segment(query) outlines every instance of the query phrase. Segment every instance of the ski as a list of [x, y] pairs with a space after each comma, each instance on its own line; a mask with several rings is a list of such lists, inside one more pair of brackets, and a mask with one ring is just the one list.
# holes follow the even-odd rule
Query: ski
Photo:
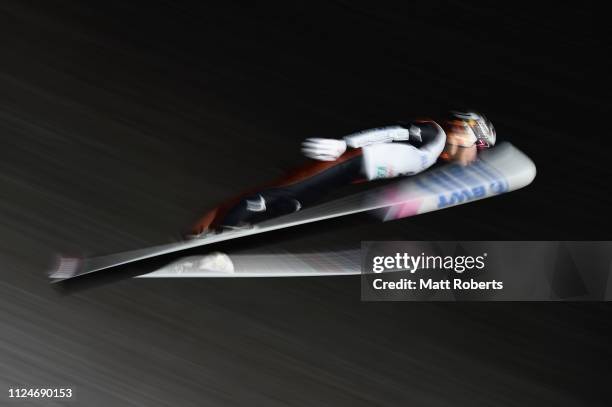
[[309, 253], [269, 252], [230, 254], [215, 252], [203, 255], [183, 257], [152, 272], [136, 276], [140, 278], [232, 278], [275, 277], [310, 277], [355, 275], [361, 273], [361, 257], [359, 248], [350, 250], [313, 252]]
[[536, 168], [532, 160], [507, 141], [489, 150], [483, 151], [475, 162], [467, 166], [462, 166], [456, 163], [446, 164], [416, 176], [402, 178], [394, 183], [341, 198], [277, 218], [261, 222], [248, 229], [236, 230], [202, 236], [189, 240], [102, 256], [80, 259], [61, 257], [58, 265], [49, 275], [53, 282], [57, 282], [167, 254], [180, 252], [190, 249], [300, 225], [358, 213], [379, 210], [382, 220], [388, 221], [442, 209], [517, 190], [531, 183], [536, 174]]

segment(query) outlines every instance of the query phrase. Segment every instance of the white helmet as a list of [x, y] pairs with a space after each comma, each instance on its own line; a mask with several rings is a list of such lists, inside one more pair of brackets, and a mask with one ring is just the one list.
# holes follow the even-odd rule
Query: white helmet
[[486, 149], [494, 146], [496, 141], [496, 132], [491, 122], [486, 119], [484, 115], [474, 112], [464, 112], [452, 111], [452, 116], [455, 120], [459, 120], [472, 130], [476, 139], [475, 145], [479, 149]]

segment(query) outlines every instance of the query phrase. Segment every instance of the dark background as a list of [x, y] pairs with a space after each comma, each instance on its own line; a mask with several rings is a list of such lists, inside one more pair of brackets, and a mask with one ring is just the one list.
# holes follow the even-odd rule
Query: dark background
[[333, 406], [410, 405], [608, 405], [611, 309], [607, 304], [448, 303], [360, 303], [359, 277], [222, 280], [125, 280], [68, 293], [49, 286], [46, 274], [58, 253], [87, 254], [119, 251], [170, 241], [206, 209], [245, 188], [277, 176], [300, 161], [299, 142], [308, 136], [337, 137], [353, 131], [465, 106], [480, 109], [495, 123], [499, 138], [511, 141], [535, 161], [539, 173], [533, 184], [520, 191], [457, 208], [384, 224], [359, 216], [252, 239], [249, 246], [318, 250], [358, 244], [360, 240], [507, 239], [610, 240], [609, 97], [606, 91], [610, 45], [604, 17], [586, 1], [567, 6], [550, 2], [474, 4], [450, 1], [357, 4], [351, 1], [330, 2], [315, 8], [308, 2], [256, 7], [249, 3], [160, 2], [0, 1], [0, 381], [3, 387], [72, 386], [79, 405], [260, 405]]

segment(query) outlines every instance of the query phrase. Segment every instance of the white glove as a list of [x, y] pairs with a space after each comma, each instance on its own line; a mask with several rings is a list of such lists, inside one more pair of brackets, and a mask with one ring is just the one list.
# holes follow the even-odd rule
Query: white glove
[[344, 140], [320, 138], [308, 138], [302, 144], [302, 151], [305, 156], [312, 159], [323, 161], [334, 161], [346, 151], [347, 146]]

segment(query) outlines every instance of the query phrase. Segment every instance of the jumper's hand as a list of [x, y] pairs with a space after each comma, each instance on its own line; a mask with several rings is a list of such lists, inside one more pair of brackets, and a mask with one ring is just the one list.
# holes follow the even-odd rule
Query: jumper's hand
[[305, 156], [312, 159], [323, 161], [333, 161], [335, 160], [346, 151], [347, 146], [345, 140], [318, 138], [308, 138], [302, 144], [302, 151]]

